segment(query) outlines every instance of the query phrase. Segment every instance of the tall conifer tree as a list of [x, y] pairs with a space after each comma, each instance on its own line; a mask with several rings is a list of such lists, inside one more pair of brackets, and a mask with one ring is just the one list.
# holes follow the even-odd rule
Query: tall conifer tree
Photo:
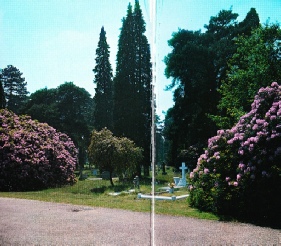
[[[152, 81], [150, 48], [145, 34], [145, 24], [140, 6], [138, 0], [135, 1], [134, 12], [130, 3], [128, 6], [127, 15], [124, 19], [119, 38], [117, 60], [116, 75], [114, 81], [114, 133], [119, 136], [124, 136], [131, 139], [139, 146], [143, 148], [144, 152], [144, 174], [148, 176], [150, 163], [151, 109], [150, 105], [151, 99], [151, 81]], [[138, 173], [141, 174], [141, 169], [139, 165], [138, 169]]]
[[94, 100], [95, 101], [94, 120], [94, 125], [95, 129], [100, 130], [105, 127], [113, 131], [113, 93], [112, 68], [109, 59], [110, 54], [109, 51], [109, 46], [106, 39], [106, 33], [103, 26], [100, 33], [100, 37], [96, 51], [96, 65], [93, 71], [95, 73], [95, 77], [94, 82], [96, 85]]

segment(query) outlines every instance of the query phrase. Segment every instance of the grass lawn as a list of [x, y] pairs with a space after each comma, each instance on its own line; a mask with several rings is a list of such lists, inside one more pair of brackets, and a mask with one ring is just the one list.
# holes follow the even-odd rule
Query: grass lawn
[[[137, 199], [137, 192], [146, 193], [150, 193], [151, 189], [150, 180], [144, 180], [140, 182], [140, 190], [130, 194], [123, 194], [116, 196], [109, 195], [110, 192], [122, 191], [130, 189], [132, 185], [132, 183], [125, 185], [115, 181], [115, 186], [111, 188], [109, 180], [91, 180], [87, 179], [78, 181], [74, 186], [67, 186], [60, 188], [49, 189], [41, 191], [21, 192], [0, 192], [0, 197], [4, 197], [29, 199], [52, 202], [80, 205], [100, 207], [115, 208], [143, 212], [150, 212], [152, 201], [149, 199]], [[205, 213], [189, 207], [187, 200], [183, 198], [183, 200], [170, 201], [164, 200], [155, 200], [155, 212], [159, 214], [182, 216], [218, 220], [218, 217], [210, 213]], [[158, 191], [158, 187], [168, 186], [168, 180], [172, 182], [173, 173], [168, 172], [168, 175], [157, 175], [156, 179], [158, 183], [155, 187], [155, 191]], [[187, 189], [183, 189], [175, 192], [173, 195], [179, 196], [177, 195], [187, 194]]]

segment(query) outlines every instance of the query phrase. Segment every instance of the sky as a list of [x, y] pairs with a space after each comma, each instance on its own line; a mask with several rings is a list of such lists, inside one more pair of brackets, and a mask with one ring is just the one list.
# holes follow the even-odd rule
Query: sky
[[[95, 66], [96, 51], [101, 27], [104, 26], [108, 43], [110, 47], [110, 61], [115, 74], [117, 46], [122, 24], [122, 18], [126, 16], [127, 8], [130, 1], [134, 7], [135, 0], [1, 0], [0, 9], [0, 68], [4, 68], [10, 65], [17, 67], [23, 74], [27, 83], [27, 90], [31, 93], [43, 88], [55, 88], [65, 82], [72, 82], [76, 85], [85, 89], [94, 97], [95, 86], [93, 82], [94, 76], [92, 70]], [[251, 7], [254, 7], [259, 15], [262, 25], [268, 21], [272, 23], [281, 22], [281, 0], [156, 0], [156, 16], [152, 17], [150, 13], [152, 0], [139, 0], [147, 28], [146, 35], [151, 45], [152, 42], [152, 20], [155, 19], [156, 27], [156, 73], [155, 88], [157, 108], [157, 114], [163, 119], [166, 111], [173, 106], [173, 92], [164, 90], [171, 82], [171, 78], [167, 79], [164, 74], [165, 66], [163, 59], [171, 50], [167, 42], [172, 38], [172, 34], [180, 29], [197, 30], [204, 32], [204, 24], [208, 24], [211, 16], [216, 16], [222, 8], [227, 10], [231, 8], [233, 12], [239, 14], [238, 21], [242, 21]]]

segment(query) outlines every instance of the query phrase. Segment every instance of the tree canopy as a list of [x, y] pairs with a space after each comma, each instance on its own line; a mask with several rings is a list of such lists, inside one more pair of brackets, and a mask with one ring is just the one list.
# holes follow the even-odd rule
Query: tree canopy
[[237, 48], [231, 59], [229, 59], [228, 64], [229, 70], [219, 89], [221, 97], [218, 106], [219, 115], [211, 117], [220, 128], [231, 128], [237, 120], [250, 109], [251, 103], [260, 87], [264, 87], [269, 85], [271, 81], [281, 81], [281, 48], [280, 44], [281, 36], [281, 31], [278, 25], [274, 24], [275, 25], [267, 25], [253, 30], [250, 35], [241, 35], [236, 38], [235, 43]]
[[[232, 10], [221, 10], [217, 16], [211, 17], [208, 25], [205, 25], [206, 32], [185, 30], [181, 29], [177, 32], [173, 34], [172, 39], [167, 42], [173, 49], [165, 58], [166, 67], [165, 72], [167, 78], [173, 78], [172, 83], [167, 89], [174, 89], [174, 106], [167, 112], [164, 131], [166, 139], [170, 141], [170, 145], [169, 162], [173, 165], [180, 165], [179, 156], [182, 151], [192, 147], [200, 151], [207, 142], [207, 139], [216, 132], [217, 127], [213, 121], [209, 116], [217, 112], [217, 107], [220, 97], [220, 95], [217, 90], [227, 75], [228, 67], [228, 60], [232, 57], [236, 50], [235, 38], [243, 33], [246, 35], [253, 29], [259, 26], [259, 19], [255, 9], [251, 9], [244, 20], [238, 24], [237, 20], [238, 14], [232, 12]], [[248, 26], [251, 21], [252, 27]]]
[[[5, 106], [10, 110], [11, 110], [16, 113], [20, 113], [21, 108], [26, 100], [27, 98], [28, 92], [26, 86], [27, 86], [27, 82], [25, 82], [25, 78], [22, 77], [22, 74], [19, 69], [18, 69], [12, 65], [8, 65], [7, 67], [2, 70], [2, 75], [0, 76], [0, 80], [2, 84], [4, 90], [5, 100], [6, 101]], [[3, 97], [1, 100], [3, 105]]]
[[40, 122], [45, 122], [62, 132], [63, 132], [69, 135], [79, 150], [79, 162], [83, 165], [86, 159], [86, 150], [89, 143], [89, 137], [92, 129], [93, 101], [90, 94], [86, 90], [75, 85], [71, 82], [67, 82], [54, 89], [42, 89], [31, 94], [27, 103], [24, 108], [24, 112]]
[[122, 177], [123, 175], [130, 176], [136, 172], [137, 164], [141, 161], [142, 157], [142, 150], [138, 147], [135, 146], [134, 142], [125, 137], [121, 138], [114, 137], [110, 130], [105, 128], [98, 132], [95, 129], [92, 133], [91, 137], [91, 141], [88, 149], [89, 155], [89, 161], [93, 164], [102, 171], [108, 171], [110, 174], [110, 181], [112, 186], [114, 186], [112, 179], [113, 172]]

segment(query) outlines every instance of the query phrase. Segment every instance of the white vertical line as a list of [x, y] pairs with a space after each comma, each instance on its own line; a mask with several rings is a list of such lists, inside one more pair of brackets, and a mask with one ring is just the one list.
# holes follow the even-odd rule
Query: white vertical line
[[151, 158], [152, 178], [152, 189], [151, 210], [151, 245], [155, 245], [155, 195], [154, 197], [155, 191], [155, 101], [154, 88], [156, 84], [156, 21], [156, 1], [158, 0], [150, 0], [150, 23], [152, 27], [152, 31], [151, 35], [152, 39], [151, 48], [152, 72], [152, 83], [151, 104], [152, 115], [151, 128]]

